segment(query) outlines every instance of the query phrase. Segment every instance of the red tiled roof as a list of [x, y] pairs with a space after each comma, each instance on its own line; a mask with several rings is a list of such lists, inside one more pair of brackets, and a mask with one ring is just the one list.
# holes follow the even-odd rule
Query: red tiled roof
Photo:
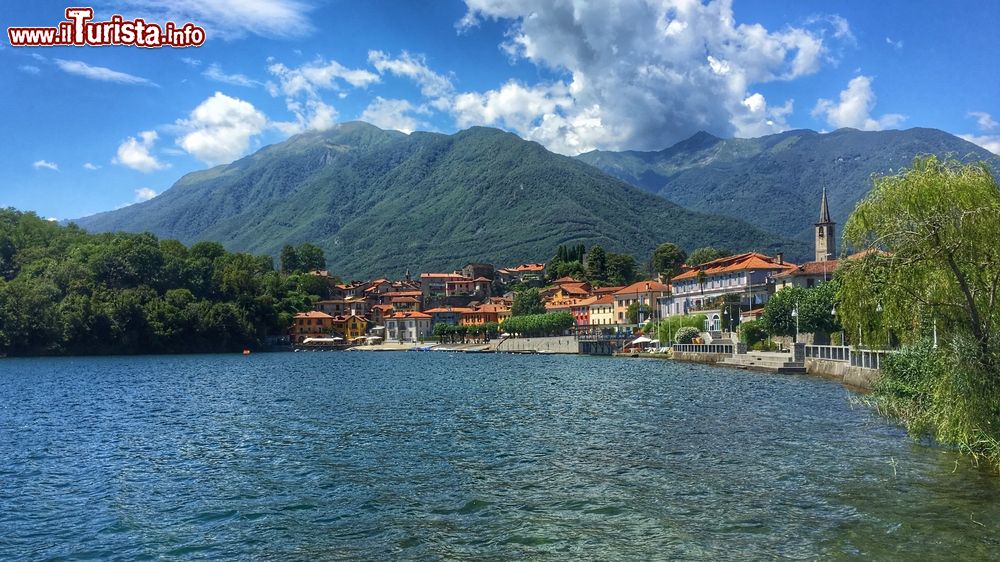
[[418, 290], [411, 291], [397, 291], [384, 293], [384, 296], [389, 298], [398, 297], [418, 297], [422, 295], [422, 292]]
[[546, 268], [544, 263], [531, 263], [529, 264], [522, 264], [515, 267], [510, 270], [516, 272], [531, 272], [542, 271]]
[[669, 292], [670, 289], [668, 285], [654, 281], [639, 281], [623, 288], [613, 293], [617, 296], [625, 296], [651, 292]]
[[391, 300], [392, 303], [417, 303], [420, 301], [414, 297], [406, 296], [400, 297], [393, 297]]
[[613, 286], [609, 287], [594, 288], [592, 291], [595, 295], [609, 295], [614, 293], [624, 288], [624, 286]]
[[589, 290], [585, 288], [585, 283], [567, 283], [560, 286], [561, 290], [566, 293], [576, 295], [586, 295], [591, 294]]
[[614, 296], [610, 294], [605, 295], [594, 298], [596, 299], [590, 305], [605, 305], [614, 303]]
[[460, 313], [468, 312], [473, 310], [472, 308], [462, 307], [439, 307], [425, 310], [423, 312], [428, 314], [441, 313]]
[[833, 275], [838, 266], [838, 260], [818, 261], [807, 262], [791, 269], [785, 271], [774, 276], [776, 278], [783, 278], [805, 276]]
[[429, 315], [421, 312], [407, 311], [400, 311], [386, 317], [386, 318], [397, 319], [429, 319], [432, 317]]
[[321, 311], [307, 311], [295, 315], [294, 318], [303, 318], [326, 319], [331, 319], [334, 317]]
[[779, 264], [776, 259], [756, 252], [750, 252], [713, 260], [692, 268], [672, 278], [673, 282], [697, 278], [699, 271], [703, 271], [706, 276], [716, 275], [730, 272], [752, 270], [783, 270], [795, 268], [795, 264], [789, 263]]

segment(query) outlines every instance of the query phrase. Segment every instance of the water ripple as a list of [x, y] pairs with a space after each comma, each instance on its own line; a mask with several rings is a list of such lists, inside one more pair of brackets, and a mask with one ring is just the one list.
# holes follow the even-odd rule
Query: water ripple
[[219, 559], [320, 560], [359, 559], [470, 560], [549, 559], [912, 558], [985, 559], [997, 556], [1000, 532], [1000, 482], [949, 451], [913, 443], [898, 428], [851, 404], [844, 388], [825, 380], [732, 371], [658, 361], [546, 356], [333, 353], [220, 356], [0, 360], [0, 559]]

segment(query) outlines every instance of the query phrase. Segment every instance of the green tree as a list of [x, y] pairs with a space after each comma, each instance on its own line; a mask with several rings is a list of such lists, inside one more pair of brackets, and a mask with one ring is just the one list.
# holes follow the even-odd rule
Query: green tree
[[302, 271], [309, 271], [322, 270], [326, 268], [326, 259], [322, 250], [318, 246], [308, 243], [303, 243], [297, 247], [298, 265]]
[[302, 268], [297, 249], [291, 245], [285, 245], [282, 249], [280, 256], [280, 265], [282, 273], [293, 273], [302, 271]]
[[[1000, 468], [1000, 337], [997, 332], [1000, 315], [1000, 190], [992, 170], [986, 163], [967, 164], [924, 156], [894, 175], [875, 177], [873, 190], [860, 202], [845, 225], [845, 240], [856, 248], [868, 250], [862, 258], [848, 259], [838, 270], [838, 312], [844, 326], [865, 331], [865, 341], [886, 342], [891, 331], [905, 343], [902, 351], [887, 358], [872, 398], [881, 411], [900, 418], [914, 435], [931, 437], [989, 462], [994, 468]], [[945, 344], [935, 349], [926, 339], [935, 325]]]
[[626, 311], [626, 316], [630, 324], [640, 324], [640, 312], [643, 319], [648, 319], [650, 315], [649, 306], [638, 302], [633, 302], [628, 307]]
[[[846, 325], [873, 328], [865, 317], [880, 316], [887, 326], [912, 341], [919, 337], [920, 316], [934, 317], [942, 332], [972, 337], [978, 350], [979, 359], [989, 366], [996, 366], [997, 328], [1000, 317], [1000, 195], [995, 177], [986, 163], [964, 165], [955, 161], [927, 157], [915, 159], [913, 166], [894, 175], [876, 178], [871, 192], [858, 206], [845, 225], [845, 240], [853, 246], [870, 249], [868, 259], [847, 260], [840, 273], [843, 321]], [[868, 332], [865, 339], [874, 340], [885, 335]]]
[[607, 256], [607, 281], [613, 285], [627, 285], [632, 283], [637, 279], [636, 261], [632, 256], [624, 254], [609, 253]]
[[[796, 332], [796, 317], [792, 314], [797, 305], [805, 300], [806, 289], [799, 287], [787, 287], [776, 292], [770, 298], [760, 319], [760, 325], [767, 333], [777, 336], [794, 336]], [[799, 328], [802, 332], [802, 318], [799, 316]]]
[[690, 253], [687, 258], [687, 265], [694, 266], [700, 265], [717, 259], [733, 255], [733, 252], [727, 249], [719, 249], [712, 247], [703, 247], [695, 250]]
[[588, 279], [592, 282], [597, 283], [605, 282], [607, 279], [607, 254], [603, 248], [598, 245], [593, 245], [586, 257], [586, 269]]
[[678, 245], [671, 243], [664, 243], [657, 246], [652, 257], [652, 266], [655, 273], [663, 276], [668, 280], [677, 275], [687, 259], [687, 254]]
[[511, 316], [519, 316], [541, 314], [545, 313], [545, 309], [538, 290], [533, 288], [516, 293], [513, 300]]

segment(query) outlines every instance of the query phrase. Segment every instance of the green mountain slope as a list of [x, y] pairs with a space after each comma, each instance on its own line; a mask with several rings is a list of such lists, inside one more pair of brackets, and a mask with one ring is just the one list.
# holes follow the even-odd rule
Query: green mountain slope
[[283, 245], [312, 241], [325, 249], [330, 269], [349, 277], [455, 268], [475, 259], [504, 264], [548, 259], [558, 245], [571, 243], [600, 244], [609, 250], [631, 252], [644, 261], [657, 243], [670, 240], [689, 249], [710, 244], [772, 252], [782, 250], [790, 257], [810, 255], [807, 245], [786, 240], [737, 221], [699, 214], [637, 189], [579, 161], [551, 153], [539, 145], [495, 129], [474, 128], [451, 135], [418, 132], [407, 136], [355, 121], [322, 133], [305, 133], [230, 164], [186, 175], [167, 191], [147, 202], [81, 219], [77, 223], [90, 231], [146, 231], [187, 242], [214, 239], [230, 249], [277, 255]]
[[833, 219], [842, 225], [857, 202], [870, 190], [872, 173], [888, 173], [909, 165], [915, 156], [922, 154], [950, 155], [959, 158], [996, 160], [996, 156], [976, 145], [940, 130], [915, 128], [903, 131], [864, 132], [852, 129], [842, 129], [825, 134], [807, 130], [796, 130], [754, 139], [721, 139], [703, 132], [660, 152], [615, 152], [595, 151], [580, 155], [579, 159], [647, 191], [660, 195], [689, 209], [741, 219], [774, 233], [803, 240], [812, 240], [814, 223], [817, 219], [822, 189], [827, 189]]

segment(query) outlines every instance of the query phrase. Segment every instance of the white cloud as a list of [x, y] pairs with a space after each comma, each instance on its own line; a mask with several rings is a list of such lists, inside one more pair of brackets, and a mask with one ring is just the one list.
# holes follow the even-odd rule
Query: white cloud
[[424, 124], [413, 113], [425, 113], [429, 112], [425, 108], [415, 107], [409, 101], [400, 99], [384, 99], [378, 95], [361, 114], [360, 119], [381, 128], [396, 130], [409, 134]]
[[[614, 0], [465, 0], [469, 10], [458, 26], [467, 32], [483, 18], [510, 23], [503, 49], [515, 60], [526, 60], [564, 79], [532, 84], [510, 82], [486, 92], [460, 92], [449, 97], [450, 106], [431, 105], [451, 111], [460, 125], [478, 123], [502, 126], [558, 152], [573, 153], [591, 149], [661, 149], [702, 129], [721, 135], [782, 130], [793, 107], [790, 99], [762, 105], [753, 88], [755, 84], [796, 79], [816, 72], [825, 64], [835, 59], [830, 50], [837, 44], [854, 42], [848, 22], [839, 16], [821, 16], [801, 27], [786, 27], [773, 32], [758, 24], [736, 23], [730, 2], [647, 0], [625, 3]], [[375, 55], [373, 63], [385, 60], [384, 56]]]
[[260, 85], [260, 82], [253, 80], [242, 74], [226, 74], [218, 63], [212, 63], [202, 74], [208, 79], [233, 85], [248, 87], [254, 87]]
[[89, 162], [87, 162], [83, 164], [83, 168], [89, 171], [94, 171], [99, 169], [102, 167]]
[[43, 159], [33, 162], [32, 166], [36, 169], [48, 169], [54, 171], [59, 171], [58, 165], [55, 163]]
[[338, 90], [345, 84], [355, 87], [364, 87], [379, 81], [379, 76], [371, 71], [360, 69], [348, 69], [336, 61], [327, 61], [319, 59], [313, 63], [309, 63], [297, 68], [290, 68], [281, 63], [271, 63], [268, 67], [269, 72], [279, 79], [280, 90], [271, 89], [273, 96], [277, 90], [287, 96], [295, 96], [300, 94], [317, 95], [321, 89]]
[[892, 47], [897, 51], [902, 49], [905, 43], [901, 40], [892, 40], [888, 35], [885, 39], [886, 43]]
[[157, 196], [159, 194], [154, 190], [147, 187], [143, 187], [135, 190], [135, 202], [142, 202], [147, 201]]
[[987, 131], [995, 129], [1000, 124], [992, 118], [991, 114], [985, 112], [975, 111], [967, 113], [967, 116], [975, 118], [977, 121], [978, 127], [983, 131]]
[[40, 73], [40, 69], [38, 66], [30, 65], [22, 65], [17, 68], [21, 71], [30, 74], [34, 74], [36, 75]]
[[309, 130], [326, 130], [335, 126], [338, 114], [335, 108], [323, 102], [317, 98], [310, 98], [301, 103], [289, 97], [286, 101], [286, 106], [295, 116], [295, 121], [274, 122], [270, 125], [286, 135], [294, 135]]
[[141, 85], [159, 87], [156, 83], [144, 78], [102, 67], [92, 66], [81, 61], [77, 61], [61, 59], [55, 59], [57, 66], [62, 70], [70, 74], [84, 77], [93, 80], [134, 85]]
[[146, 173], [164, 169], [170, 166], [158, 160], [151, 152], [154, 144], [158, 137], [156, 131], [150, 131], [143, 131], [138, 134], [138, 138], [134, 137], [128, 137], [120, 144], [117, 150], [117, 156], [113, 159], [112, 163], [125, 166]]
[[369, 51], [368, 60], [381, 74], [388, 72], [398, 76], [406, 77], [412, 79], [420, 88], [422, 95], [429, 98], [440, 98], [451, 94], [454, 88], [450, 78], [439, 74], [433, 71], [427, 66], [425, 57], [418, 55], [412, 55], [405, 51], [397, 58], [392, 58], [383, 51]]
[[379, 75], [365, 69], [350, 69], [335, 61], [327, 61], [321, 58], [296, 68], [292, 68], [269, 59], [268, 71], [279, 80], [277, 84], [270, 81], [265, 85], [270, 95], [276, 97], [284, 94], [287, 109], [295, 116], [295, 121], [275, 122], [273, 126], [286, 135], [296, 134], [306, 130], [325, 130], [335, 126], [338, 113], [335, 108], [322, 100], [321, 94], [323, 90], [337, 91], [344, 98], [342, 89], [346, 87], [363, 88], [380, 80]]
[[745, 138], [752, 138], [776, 133], [789, 129], [786, 117], [793, 112], [794, 100], [788, 100], [781, 106], [769, 106], [764, 96], [759, 93], [754, 93], [743, 100], [742, 104], [745, 110], [734, 115], [732, 121], [736, 129], [735, 136]]
[[995, 154], [1000, 155], [1000, 136], [994, 135], [982, 135], [960, 134], [959, 137], [967, 141], [974, 143]]
[[879, 130], [898, 127], [907, 117], [900, 114], [888, 113], [877, 118], [872, 117], [871, 113], [876, 103], [876, 97], [871, 85], [873, 78], [863, 75], [853, 78], [849, 83], [847, 89], [840, 92], [839, 102], [827, 99], [820, 99], [812, 111], [813, 117], [824, 118], [829, 125], [836, 128], [849, 127], [864, 130]]
[[315, 29], [307, 16], [312, 7], [309, 3], [298, 0], [213, 0], [209, 2], [202, 0], [173, 0], [166, 2], [159, 0], [123, 0], [124, 5], [129, 8], [129, 17], [145, 16], [156, 21], [190, 22], [204, 27], [210, 39], [219, 38], [226, 40], [236, 39], [250, 35], [278, 38], [301, 37], [312, 33]]
[[187, 119], [178, 120], [177, 124], [185, 133], [176, 140], [177, 144], [187, 152], [202, 161], [213, 165], [231, 162], [247, 153], [251, 139], [262, 132], [268, 123], [265, 115], [248, 102], [216, 92], [213, 96], [206, 99], [193, 110]]
[[182, 57], [180, 60], [186, 64], [194, 68], [199, 67], [202, 63], [201, 59], [197, 59], [190, 57]]

